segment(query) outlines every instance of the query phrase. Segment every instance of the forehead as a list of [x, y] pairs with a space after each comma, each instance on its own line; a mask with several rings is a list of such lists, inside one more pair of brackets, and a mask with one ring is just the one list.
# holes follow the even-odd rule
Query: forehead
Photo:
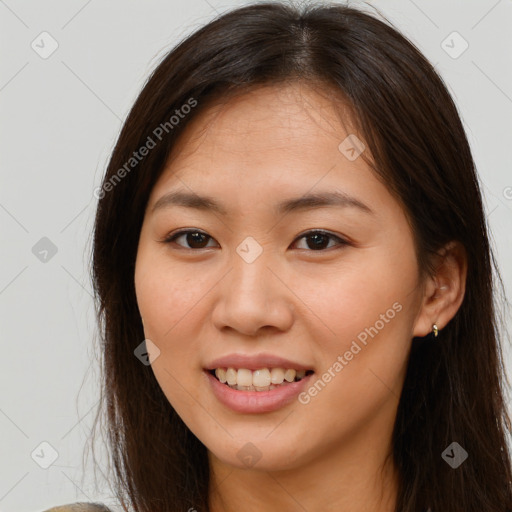
[[256, 219], [255, 215], [271, 216], [279, 212], [293, 211], [297, 212], [320, 208], [327, 204], [341, 206], [347, 215], [358, 215], [387, 210], [397, 210], [389, 191], [362, 157], [350, 158], [340, 148], [349, 136], [355, 135], [349, 108], [327, 96], [325, 92], [299, 83], [282, 86], [261, 87], [213, 104], [198, 112], [185, 128], [151, 194], [147, 210], [155, 213], [155, 206], [184, 206], [210, 212], [216, 211], [218, 215]]
[[[301, 169], [309, 168], [309, 174], [315, 169], [314, 175], [328, 171], [340, 158], [339, 144], [356, 131], [353, 125], [350, 110], [340, 99], [333, 101], [333, 96], [327, 91], [311, 85], [298, 82], [284, 85], [260, 86], [209, 105], [189, 122], [173, 148], [164, 170], [164, 175], [179, 173], [199, 175], [206, 181], [214, 177], [211, 169], [215, 168], [215, 179], [231, 171], [241, 176], [244, 170], [250, 170], [267, 180], [280, 176], [286, 171], [294, 170], [297, 178]], [[362, 158], [353, 163], [345, 158], [344, 166], [358, 168], [366, 166]]]

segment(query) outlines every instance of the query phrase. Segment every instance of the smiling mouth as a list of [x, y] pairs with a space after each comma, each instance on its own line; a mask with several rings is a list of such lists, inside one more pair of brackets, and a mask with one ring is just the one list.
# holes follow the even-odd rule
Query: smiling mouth
[[252, 371], [244, 368], [230, 368], [220, 368], [209, 370], [209, 373], [222, 383], [235, 390], [246, 391], [267, 391], [299, 381], [315, 372], [311, 370], [300, 370], [281, 368], [264, 368]]

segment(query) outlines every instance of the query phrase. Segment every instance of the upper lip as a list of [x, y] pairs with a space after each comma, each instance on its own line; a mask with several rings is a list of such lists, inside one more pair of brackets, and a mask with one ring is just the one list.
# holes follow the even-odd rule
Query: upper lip
[[256, 354], [252, 355], [235, 353], [226, 355], [218, 358], [210, 362], [205, 368], [207, 370], [213, 370], [219, 368], [231, 368], [255, 370], [266, 368], [279, 368], [301, 370], [312, 370], [311, 366], [309, 366], [276, 355], [265, 353]]

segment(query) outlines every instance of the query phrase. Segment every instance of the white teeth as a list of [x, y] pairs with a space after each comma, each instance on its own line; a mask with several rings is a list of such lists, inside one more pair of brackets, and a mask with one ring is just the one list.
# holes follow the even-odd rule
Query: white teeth
[[271, 376], [270, 371], [266, 368], [252, 372], [252, 385], [255, 387], [268, 387], [271, 382]]
[[228, 368], [226, 372], [226, 376], [227, 384], [231, 385], [232, 386], [237, 384], [237, 372], [236, 370], [232, 368]]
[[215, 375], [220, 382], [228, 385], [235, 389], [247, 391], [267, 391], [284, 384], [291, 383], [300, 380], [306, 376], [306, 370], [301, 370], [278, 368], [263, 368], [253, 371], [243, 368], [237, 369], [231, 367], [227, 368], [219, 368], [215, 369]]
[[223, 368], [218, 368], [215, 370], [215, 374], [221, 383], [226, 383], [227, 381], [226, 374], [226, 370]]
[[296, 370], [292, 369], [287, 369], [284, 375], [284, 379], [288, 382], [292, 382], [295, 378], [296, 374]]
[[272, 368], [271, 371], [271, 383], [274, 384], [281, 384], [284, 380], [284, 376], [285, 370], [281, 368]]
[[237, 382], [238, 386], [246, 386], [248, 387], [253, 385], [252, 372], [251, 370], [245, 369], [238, 369], [237, 376]]

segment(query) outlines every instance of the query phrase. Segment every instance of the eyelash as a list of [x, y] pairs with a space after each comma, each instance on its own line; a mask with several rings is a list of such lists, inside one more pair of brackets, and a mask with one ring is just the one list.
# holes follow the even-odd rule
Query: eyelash
[[[293, 243], [295, 243], [304, 238], [310, 237], [313, 235], [319, 235], [333, 239], [335, 239], [338, 243], [338, 247], [349, 245], [349, 242], [338, 236], [326, 231], [320, 230], [310, 230], [298, 236]], [[190, 229], [186, 230], [183, 230], [168, 236], [160, 242], [167, 244], [173, 243], [177, 239], [191, 233], [197, 233], [203, 235], [212, 240], [214, 238], [200, 230], [194, 229]], [[315, 250], [313, 249], [304, 249], [310, 252], [322, 252], [333, 248], [332, 246], [330, 247]], [[187, 250], [196, 251], [203, 249], [208, 249], [212, 247], [195, 248], [179, 246], [182, 248]]]

